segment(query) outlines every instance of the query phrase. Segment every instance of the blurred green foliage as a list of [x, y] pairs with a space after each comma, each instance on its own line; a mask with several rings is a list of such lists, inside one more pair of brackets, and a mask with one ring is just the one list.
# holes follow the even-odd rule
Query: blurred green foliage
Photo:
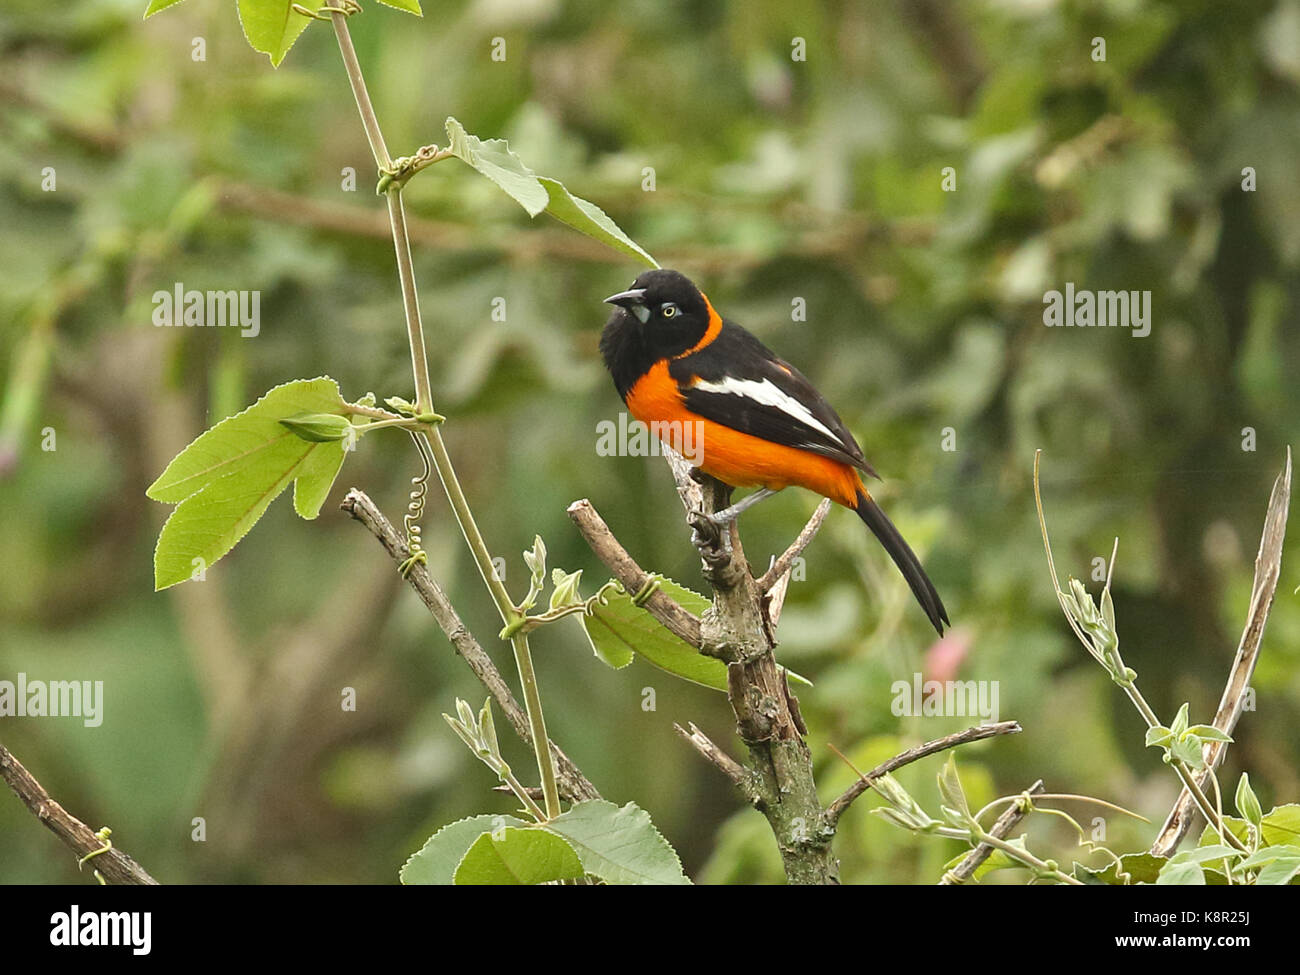
[[[1044, 448], [1044, 497], [1061, 570], [1086, 578], [1121, 536], [1114, 597], [1124, 655], [1162, 719], [1190, 699], [1194, 720], [1210, 720], [1241, 627], [1267, 494], [1300, 417], [1300, 179], [1300, 3], [1122, 0], [671, 3], [425, 3], [422, 21], [371, 3], [350, 25], [392, 151], [438, 141], [448, 114], [482, 137], [505, 136], [528, 164], [598, 204], [666, 266], [677, 267], [820, 385], [886, 478], [877, 495], [923, 556], [957, 627], [937, 651], [901, 580], [853, 518], [833, 511], [789, 594], [778, 657], [817, 683], [800, 695], [827, 800], [853, 780], [827, 742], [866, 769], [910, 744], [965, 727], [965, 718], [895, 718], [890, 683], [956, 658], [962, 678], [1000, 681], [1000, 711], [1026, 731], [965, 748], [959, 762], [974, 806], [1044, 778], [1050, 790], [1097, 794], [1162, 819], [1177, 789], [1123, 698], [1070, 639], [1046, 576], [1029, 483], [1034, 448]], [[277, 71], [245, 45], [232, 3], [192, 0], [142, 23], [142, 0], [57, 4], [11, 0], [0, 14], [0, 382], [0, 678], [104, 679], [106, 720], [0, 718], [0, 738], [61, 801], [166, 881], [385, 882], [436, 827], [467, 814], [511, 808], [438, 716], [483, 694], [371, 537], [332, 507], [307, 525], [281, 500], [206, 581], [152, 593], [151, 551], [166, 510], [143, 494], [170, 457], [205, 428], [285, 380], [330, 374], [348, 397], [412, 393], [393, 255], [362, 132], [328, 26], [312, 23]], [[516, 593], [527, 577], [518, 553], [540, 532], [556, 565], [604, 578], [563, 513], [570, 500], [588, 496], [644, 567], [702, 586], [669, 476], [661, 460], [595, 456], [596, 424], [621, 408], [595, 353], [605, 294], [626, 286], [638, 266], [544, 216], [535, 221], [468, 168], [440, 164], [407, 186], [437, 406], [466, 491]], [[609, 799], [648, 809], [698, 881], [774, 881], [781, 873], [768, 828], [670, 730], [690, 720], [736, 751], [725, 701], [637, 662], [617, 673], [592, 657], [574, 620], [534, 638], [551, 732]], [[1242, 720], [1223, 781], [1248, 768], [1265, 807], [1300, 797], [1300, 577], [1288, 556], [1256, 677], [1257, 709]], [[917, 841], [866, 813], [868, 797], [844, 817], [837, 847], [847, 882], [935, 882], [955, 848]], [[261, 289], [262, 333], [153, 327], [150, 294], [178, 282], [195, 289]], [[506, 671], [494, 614], [437, 492], [424, 521], [431, 570]], [[1043, 327], [1042, 295], [1063, 286], [1152, 291], [1152, 333]], [[0, 881], [82, 881], [73, 859], [16, 801], [0, 800]], [[396, 432], [349, 457], [334, 494], [358, 484], [396, 518], [419, 461]], [[754, 564], [783, 549], [817, 499], [791, 492], [743, 519]], [[939, 758], [905, 769], [899, 780], [931, 808]], [[1142, 850], [1154, 831], [1111, 820], [1111, 848]], [[1033, 847], [1067, 853], [1073, 839], [1048, 823]], [[525, 749], [502, 741], [517, 769], [530, 767]], [[341, 688], [357, 688], [358, 710], [340, 710]]]

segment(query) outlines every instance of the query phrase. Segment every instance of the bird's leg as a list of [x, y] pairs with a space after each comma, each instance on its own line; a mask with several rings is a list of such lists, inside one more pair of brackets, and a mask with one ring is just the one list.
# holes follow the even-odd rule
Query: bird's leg
[[706, 516], [709, 520], [720, 527], [724, 527], [737, 518], [741, 513], [778, 492], [768, 488], [760, 488], [739, 501], [724, 509]]

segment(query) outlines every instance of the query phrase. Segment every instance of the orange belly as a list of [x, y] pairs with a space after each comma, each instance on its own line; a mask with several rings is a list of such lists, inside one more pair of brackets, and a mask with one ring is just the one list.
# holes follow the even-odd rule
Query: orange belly
[[669, 376], [666, 362], [660, 361], [628, 391], [626, 402], [632, 416], [648, 426], [654, 435], [686, 457], [704, 472], [734, 487], [764, 487], [777, 491], [793, 485], [806, 488], [848, 507], [856, 509], [857, 493], [863, 486], [858, 472], [847, 464], [804, 450], [774, 443], [697, 416], [686, 409], [675, 383]]

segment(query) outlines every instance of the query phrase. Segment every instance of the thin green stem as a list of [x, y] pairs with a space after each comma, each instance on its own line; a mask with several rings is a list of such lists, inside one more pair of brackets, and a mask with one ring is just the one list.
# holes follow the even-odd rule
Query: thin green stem
[[364, 79], [348, 29], [348, 17], [341, 9], [325, 6], [329, 11], [344, 65], [347, 73], [365, 132], [378, 168], [382, 170], [392, 169], [392, 164]]
[[545, 723], [540, 696], [526, 633], [521, 632], [510, 638], [521, 682], [534, 750], [539, 770], [547, 819], [553, 819], [561, 813], [554, 763], [549, 748], [549, 738]]
[[[416, 392], [416, 413], [433, 412], [431, 386], [408, 231], [399, 183], [393, 183], [385, 190], [402, 293]], [[424, 437], [445, 492], [481, 576], [505, 624], [509, 625], [519, 616], [503, 583], [496, 575], [489, 550], [479, 530], [459, 482], [438, 427], [418, 434]], [[537, 683], [526, 634], [520, 632], [511, 639], [521, 682], [548, 818], [560, 815], [555, 765], [550, 750]], [[330, 9], [330, 16], [355, 100], [379, 172], [390, 172], [393, 167], [350, 36], [346, 15], [339, 9]]]

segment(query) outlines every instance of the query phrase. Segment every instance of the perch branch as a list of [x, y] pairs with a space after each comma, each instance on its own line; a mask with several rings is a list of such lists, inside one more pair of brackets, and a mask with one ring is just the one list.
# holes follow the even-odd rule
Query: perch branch
[[1018, 722], [1011, 720], [987, 725], [979, 725], [911, 748], [890, 759], [863, 775], [839, 797], [828, 806], [824, 814], [824, 821], [829, 829], [834, 830], [842, 813], [861, 795], [871, 788], [874, 780], [880, 776], [894, 771], [924, 757], [967, 743], [1001, 735], [1019, 733], [1022, 729]]
[[[594, 553], [630, 595], [640, 592], [649, 578], [625, 549], [587, 499], [582, 499], [571, 504], [566, 511]], [[698, 648], [701, 644], [700, 620], [661, 590], [655, 590], [643, 605], [661, 624], [690, 645]]]
[[[457, 652], [463, 657], [477, 678], [490, 693], [521, 740], [531, 746], [533, 742], [527, 715], [514, 697], [508, 685], [479, 643], [465, 625], [441, 588], [422, 564], [416, 562], [406, 579], [420, 597]], [[404, 541], [384, 515], [362, 491], [353, 488], [346, 496], [340, 507], [362, 524], [378, 539], [395, 562], [402, 564], [410, 555]], [[550, 747], [555, 761], [560, 789], [571, 801], [599, 798], [598, 790], [552, 740]]]
[[104, 851], [106, 843], [86, 824], [66, 811], [4, 746], [0, 744], [0, 775], [29, 810], [81, 859], [102, 849], [86, 864], [99, 872], [107, 883], [126, 885], [158, 885], [157, 881], [126, 853], [114, 846]]

